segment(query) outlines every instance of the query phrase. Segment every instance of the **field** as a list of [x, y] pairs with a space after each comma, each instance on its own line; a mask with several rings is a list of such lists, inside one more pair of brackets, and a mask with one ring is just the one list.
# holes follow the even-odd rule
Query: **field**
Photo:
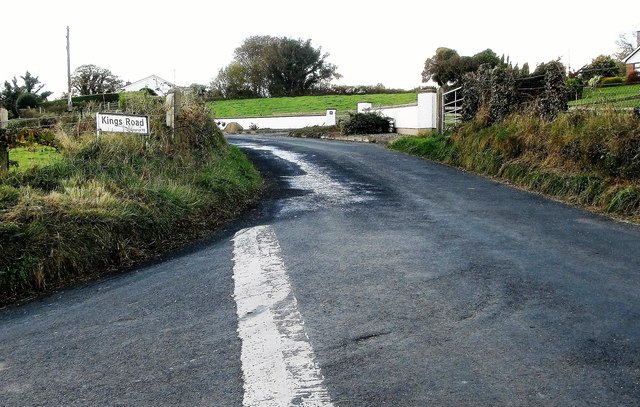
[[366, 101], [372, 103], [374, 107], [403, 105], [417, 102], [417, 95], [414, 91], [405, 93], [389, 94], [345, 95], [310, 96], [294, 97], [229, 100], [212, 101], [209, 105], [216, 118], [255, 117], [272, 116], [292, 114], [324, 114], [327, 109], [337, 109], [339, 114], [348, 111], [356, 111], [358, 102]]
[[14, 171], [23, 171], [37, 166], [42, 167], [50, 165], [60, 160], [61, 158], [61, 154], [51, 147], [37, 147], [33, 148], [18, 148], [9, 150], [9, 159], [18, 163], [17, 167], [10, 167]]
[[640, 107], [640, 84], [634, 85], [620, 85], [604, 86], [596, 88], [584, 88], [582, 99], [574, 100], [569, 102], [569, 106], [587, 106], [592, 105], [622, 108]]

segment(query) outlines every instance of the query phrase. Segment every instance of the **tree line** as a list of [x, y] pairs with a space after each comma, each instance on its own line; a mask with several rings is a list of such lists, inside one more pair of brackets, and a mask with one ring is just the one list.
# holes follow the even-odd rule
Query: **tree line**
[[[387, 89], [381, 84], [373, 86], [338, 86], [331, 82], [341, 77], [335, 64], [328, 61], [329, 54], [322, 51], [322, 47], [314, 47], [310, 39], [300, 39], [260, 35], [247, 38], [235, 49], [232, 61], [218, 72], [217, 76], [207, 85], [193, 84], [189, 86], [191, 91], [204, 99], [229, 99], [334, 94], [391, 93], [404, 90]], [[426, 59], [422, 73], [422, 82], [432, 81], [443, 87], [461, 86], [467, 74], [489, 69], [508, 69], [530, 87], [545, 87], [539, 78], [545, 75], [547, 66], [557, 66], [558, 61], [542, 64], [530, 74], [528, 64], [513, 66], [507, 57], [498, 55], [489, 48], [470, 56], [459, 55], [456, 50], [440, 46], [432, 57]], [[53, 93], [45, 90], [39, 79], [28, 71], [21, 77], [6, 81], [0, 93], [0, 103], [18, 117], [19, 108], [36, 107]], [[578, 88], [592, 78], [623, 75], [624, 67], [620, 60], [634, 48], [628, 36], [622, 33], [617, 43], [619, 50], [614, 56], [601, 55], [593, 59], [591, 63], [574, 72], [568, 73], [568, 86]], [[108, 69], [91, 64], [80, 66], [74, 70], [71, 80], [73, 96], [91, 95], [117, 92], [126, 83]]]

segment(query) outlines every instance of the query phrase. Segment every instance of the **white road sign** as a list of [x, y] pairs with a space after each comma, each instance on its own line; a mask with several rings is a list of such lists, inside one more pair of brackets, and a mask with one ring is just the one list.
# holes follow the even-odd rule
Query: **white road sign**
[[98, 113], [96, 116], [97, 128], [98, 132], [136, 133], [137, 134], [149, 134], [149, 121], [148, 116], [132, 115], [107, 113]]

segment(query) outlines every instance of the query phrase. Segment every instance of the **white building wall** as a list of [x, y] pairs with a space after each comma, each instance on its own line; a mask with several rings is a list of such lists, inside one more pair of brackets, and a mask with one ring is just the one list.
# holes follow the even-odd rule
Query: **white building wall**
[[358, 104], [358, 112], [369, 111], [373, 111], [378, 112], [383, 115], [394, 119], [396, 128], [400, 132], [405, 132], [408, 134], [431, 130], [436, 128], [437, 107], [436, 94], [435, 92], [424, 92], [418, 93], [417, 105], [375, 109], [371, 109], [371, 104], [367, 102], [362, 102]]
[[172, 90], [172, 85], [160, 78], [155, 76], [151, 76], [149, 77], [132, 83], [123, 87], [123, 91], [128, 92], [133, 92], [138, 91], [144, 88], [148, 88], [153, 90], [159, 95], [163, 96], [169, 93], [170, 90]]
[[296, 129], [313, 126], [332, 126], [336, 124], [336, 110], [331, 109], [324, 115], [302, 116], [283, 116], [271, 117], [249, 118], [216, 118], [216, 121], [222, 129], [230, 122], [235, 122], [241, 125], [243, 129], [248, 130], [254, 125], [259, 129], [273, 129], [277, 130], [292, 129]]

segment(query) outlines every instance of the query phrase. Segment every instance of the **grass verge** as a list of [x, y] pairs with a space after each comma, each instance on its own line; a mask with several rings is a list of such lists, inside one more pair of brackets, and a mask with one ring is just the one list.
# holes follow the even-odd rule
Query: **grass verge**
[[485, 128], [475, 122], [466, 123], [451, 134], [431, 134], [400, 139], [391, 144], [390, 148], [410, 154], [462, 168], [470, 171], [502, 179], [524, 188], [544, 194], [560, 200], [631, 221], [640, 223], [640, 120], [629, 113], [610, 112], [575, 112], [567, 113], [550, 123], [537, 118], [519, 115], [510, 117], [502, 123]]
[[581, 99], [570, 101], [568, 105], [578, 107], [588, 107], [593, 105], [620, 108], [631, 108], [640, 106], [640, 84], [626, 85], [616, 85], [602, 86], [594, 88], [585, 88]]
[[177, 151], [170, 153], [154, 144], [144, 145], [138, 137], [110, 136], [96, 140], [90, 137], [66, 149], [62, 158], [47, 165], [0, 175], [0, 304], [7, 304], [141, 262], [198, 237], [237, 215], [258, 198], [262, 188], [262, 179], [238, 148], [226, 144], [206, 149]]

